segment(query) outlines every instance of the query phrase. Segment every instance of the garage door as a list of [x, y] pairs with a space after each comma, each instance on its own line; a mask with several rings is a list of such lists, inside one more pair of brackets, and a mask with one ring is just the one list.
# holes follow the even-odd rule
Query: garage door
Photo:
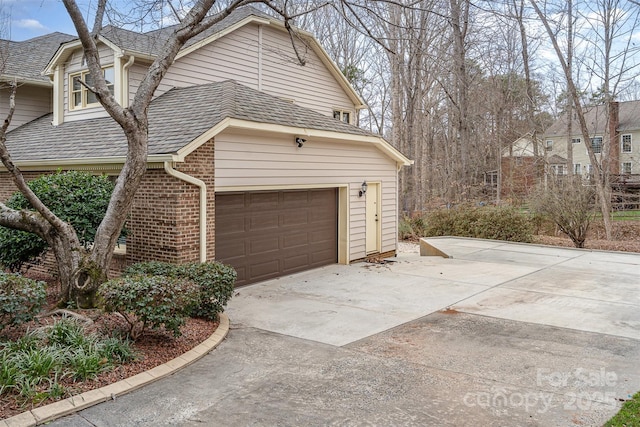
[[243, 285], [337, 262], [337, 189], [315, 189], [309, 190], [249, 192], [215, 194], [215, 248], [216, 260], [232, 265], [238, 273], [237, 287]]

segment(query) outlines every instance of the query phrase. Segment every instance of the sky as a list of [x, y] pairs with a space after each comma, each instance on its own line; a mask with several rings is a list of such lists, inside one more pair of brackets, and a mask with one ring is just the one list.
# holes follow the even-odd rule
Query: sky
[[[2, 38], [18, 41], [26, 40], [38, 36], [56, 31], [74, 35], [77, 34], [63, 4], [60, 0], [0, 0], [0, 9], [7, 18], [8, 24], [0, 36]], [[91, 2], [88, 0], [78, 1], [81, 8], [86, 9]]]

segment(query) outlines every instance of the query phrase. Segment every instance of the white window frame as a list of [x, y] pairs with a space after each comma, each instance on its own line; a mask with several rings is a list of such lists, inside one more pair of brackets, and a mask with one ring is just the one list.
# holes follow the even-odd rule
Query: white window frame
[[[622, 134], [621, 137], [621, 152], [624, 153], [632, 153], [632, 134]], [[625, 150], [625, 137], [628, 137], [629, 141], [628, 142], [628, 150]]]
[[[601, 154], [603, 149], [603, 145], [604, 141], [602, 136], [596, 136], [591, 138], [591, 146], [593, 150], [594, 154]], [[594, 146], [594, 141], [596, 140], [599, 139], [600, 141], [600, 147], [599, 151], [595, 151]]]
[[353, 115], [352, 111], [338, 108], [333, 110], [333, 115], [334, 119], [339, 120], [345, 123], [351, 124], [351, 118]]
[[552, 151], [553, 149], [553, 140], [546, 140], [545, 143], [545, 150], [548, 151]]
[[574, 166], [574, 175], [582, 175], [582, 167], [580, 163], [575, 163]]
[[[622, 162], [621, 167], [621, 174], [625, 175], [629, 175], [632, 174], [632, 162]], [[624, 169], [626, 169], [625, 165], [628, 165], [628, 171]]]
[[[74, 89], [74, 80], [79, 77], [84, 83], [90, 74], [89, 70], [84, 70], [79, 72], [69, 74], [68, 99], [69, 110], [74, 111], [83, 109], [96, 107], [100, 105], [99, 101], [93, 102], [88, 102], [90, 91], [87, 87], [80, 83], [79, 89]], [[109, 65], [102, 68], [103, 74], [104, 76], [108, 70], [112, 70], [115, 81], [115, 69], [113, 65]], [[114, 82], [112, 81], [107, 85], [113, 95], [114, 93]], [[80, 94], [80, 102], [77, 106], [75, 99], [76, 94]]]

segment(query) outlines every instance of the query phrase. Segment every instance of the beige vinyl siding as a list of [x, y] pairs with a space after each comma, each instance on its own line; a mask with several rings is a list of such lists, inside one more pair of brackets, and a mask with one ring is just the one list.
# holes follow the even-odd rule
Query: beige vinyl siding
[[243, 27], [175, 61], [164, 78], [163, 85], [170, 87], [182, 87], [231, 79], [254, 89], [258, 89], [258, 45], [259, 29], [258, 25], [250, 24]]
[[263, 36], [263, 60], [262, 83], [264, 92], [283, 98], [293, 98], [297, 104], [314, 110], [326, 115], [332, 116], [334, 108], [351, 111], [352, 118], [355, 112], [353, 103], [313, 50], [298, 42], [297, 46], [301, 55], [306, 61], [304, 66], [299, 65], [288, 34], [280, 31], [264, 29]]
[[[283, 99], [292, 100], [297, 104], [314, 110], [331, 117], [335, 108], [351, 112], [351, 118], [355, 117], [355, 109], [353, 103], [339, 84], [314, 52], [303, 45], [297, 46], [307, 64], [303, 66], [298, 64], [291, 41], [286, 33], [272, 27], [248, 24], [203, 47], [177, 60], [170, 68], [155, 94], [159, 96], [174, 87], [184, 87], [232, 79], [248, 87], [260, 90]], [[139, 85], [148, 65], [136, 63], [129, 69], [130, 89], [131, 98]], [[262, 50], [258, 47], [262, 36]]]
[[[9, 129], [10, 130], [51, 112], [52, 110], [52, 88], [29, 86], [24, 85], [18, 87], [15, 100], [16, 104], [16, 108]], [[9, 97], [9, 89], [2, 89], [0, 92], [0, 117], [4, 118], [8, 115]]]
[[[70, 56], [65, 66], [63, 82], [64, 82], [64, 121], [74, 121], [108, 116], [108, 114], [101, 106], [71, 111], [69, 107], [69, 75], [88, 69], [82, 65], [82, 49], [78, 49]], [[103, 44], [98, 45], [102, 66], [114, 64], [114, 50]]]
[[314, 188], [349, 185], [349, 253], [351, 261], [365, 257], [365, 197], [358, 197], [358, 191], [363, 181], [376, 182], [381, 183], [382, 203], [381, 209], [382, 217], [382, 252], [395, 250], [397, 230], [397, 204], [396, 195], [397, 175], [395, 162], [386, 156], [373, 146], [346, 141], [328, 142], [309, 140], [299, 150], [295, 145], [292, 136], [250, 136], [228, 131], [216, 137], [215, 141], [216, 183], [216, 191], [241, 188], [261, 189], [295, 187]]
[[[129, 100], [130, 106], [135, 96], [136, 91], [148, 69], [148, 65], [141, 64], [136, 61], [130, 66], [128, 70], [129, 88]], [[164, 78], [154, 95], [154, 96], [158, 96], [172, 88], [164, 84]]]

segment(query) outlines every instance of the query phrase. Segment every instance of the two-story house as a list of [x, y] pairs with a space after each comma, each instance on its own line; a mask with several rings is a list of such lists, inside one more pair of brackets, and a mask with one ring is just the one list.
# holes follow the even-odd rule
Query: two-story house
[[[391, 255], [397, 250], [398, 170], [411, 162], [382, 138], [356, 127], [354, 120], [363, 102], [312, 34], [300, 31], [296, 49], [306, 57], [304, 66], [298, 62], [284, 23], [246, 6], [184, 46], [157, 91], [149, 109], [149, 145], [148, 168], [129, 216], [124, 258], [126, 264], [146, 260], [181, 262], [214, 259], [231, 264], [238, 272], [240, 285], [332, 263], [348, 263], [374, 255]], [[31, 178], [63, 168], [117, 175], [124, 161], [127, 147], [125, 135], [81, 82], [91, 83], [79, 41], [62, 38], [46, 57], [51, 59], [36, 71], [45, 76], [42, 102], [51, 108], [8, 133], [7, 145], [19, 167]], [[126, 106], [167, 35], [167, 28], [142, 34], [108, 26], [98, 38], [103, 72], [120, 104]], [[15, 190], [0, 168], [0, 199], [6, 198]], [[18, 91], [18, 100], [24, 96], [22, 86]], [[53, 46], [53, 36], [44, 36]], [[16, 64], [25, 68], [38, 65]]]
[[610, 174], [623, 175], [640, 174], [640, 101], [630, 101], [628, 102], [613, 102], [608, 105], [585, 107], [585, 117], [589, 132], [589, 140], [585, 141], [576, 117], [572, 117], [571, 130], [571, 135], [567, 135], [568, 123], [568, 118], [565, 114], [559, 119], [545, 132], [544, 145], [547, 155], [558, 155], [567, 159], [567, 147], [570, 140], [572, 148], [573, 164], [554, 171], [560, 174], [567, 174], [567, 167], [571, 169], [575, 174], [587, 176], [591, 174], [592, 167], [585, 144], [590, 144], [600, 162], [604, 145], [609, 143], [609, 156], [608, 165]]

